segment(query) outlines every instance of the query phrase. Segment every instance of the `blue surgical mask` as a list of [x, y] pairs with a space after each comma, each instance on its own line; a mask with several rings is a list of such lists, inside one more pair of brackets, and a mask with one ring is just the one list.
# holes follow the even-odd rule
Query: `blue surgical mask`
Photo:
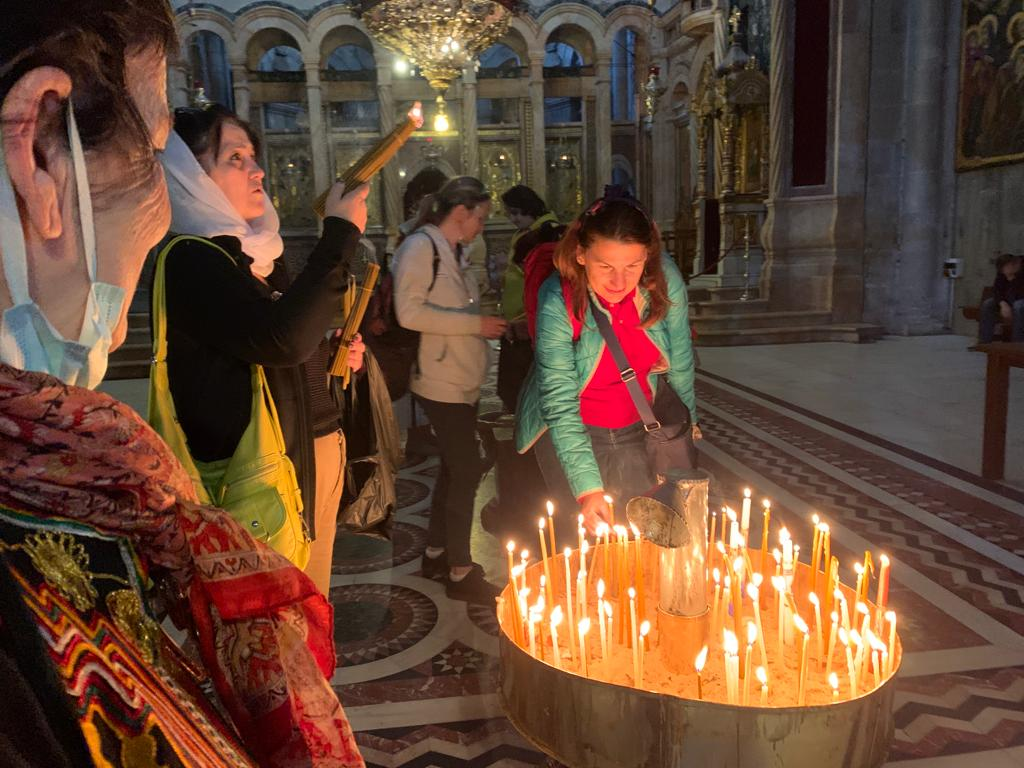
[[27, 251], [22, 226], [0, 136], [0, 259], [13, 305], [3, 313], [0, 323], [0, 361], [17, 368], [48, 373], [69, 384], [93, 389], [100, 383], [106, 371], [113, 333], [120, 319], [125, 299], [125, 290], [119, 286], [98, 281], [95, 231], [92, 207], [84, 154], [73, 111], [68, 105], [68, 134], [74, 168], [83, 242], [90, 285], [81, 330], [77, 339], [65, 339], [53, 326], [29, 294]]

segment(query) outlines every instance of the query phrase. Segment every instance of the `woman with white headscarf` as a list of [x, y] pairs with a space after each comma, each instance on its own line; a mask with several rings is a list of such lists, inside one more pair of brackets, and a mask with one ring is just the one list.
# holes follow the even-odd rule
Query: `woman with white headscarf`
[[[328, 592], [337, 514], [343, 485], [344, 443], [338, 408], [328, 389], [327, 367], [331, 350], [325, 336], [341, 306], [348, 283], [349, 267], [367, 220], [366, 186], [346, 194], [338, 183], [328, 195], [323, 232], [301, 273], [291, 280], [285, 267], [277, 214], [264, 188], [264, 172], [257, 163], [258, 141], [247, 124], [224, 107], [178, 109], [163, 159], [172, 208], [171, 232], [203, 237], [175, 242], [164, 261], [167, 317], [167, 362], [171, 395], [193, 459], [207, 464], [231, 458], [250, 420], [251, 391], [250, 367], [263, 365], [280, 420], [288, 457], [295, 466], [312, 543], [306, 571], [324, 594]], [[354, 371], [361, 367], [363, 347], [360, 340], [349, 355]]]

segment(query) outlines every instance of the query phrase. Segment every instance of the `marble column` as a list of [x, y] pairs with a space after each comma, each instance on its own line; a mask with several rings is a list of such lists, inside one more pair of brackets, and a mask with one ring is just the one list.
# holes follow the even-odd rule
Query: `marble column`
[[250, 108], [250, 88], [248, 80], [248, 70], [244, 63], [233, 63], [231, 66], [233, 97], [234, 97], [234, 111], [242, 120], [251, 121]]
[[[396, 160], [385, 165], [381, 172], [381, 181], [383, 186], [384, 204], [383, 216], [385, 231], [388, 237], [388, 245], [389, 249], [398, 233], [398, 226], [402, 223], [401, 180], [398, 173], [400, 165]], [[377, 95], [379, 104], [380, 124], [379, 128], [382, 136], [394, 129], [396, 123], [395, 104], [392, 81], [392, 67], [388, 64], [377, 66]]]
[[319, 64], [306, 62], [305, 67], [306, 80], [307, 112], [309, 127], [309, 139], [311, 144], [313, 173], [313, 184], [317, 194], [328, 188], [334, 178], [329, 163], [328, 138], [325, 120], [320, 79]]
[[599, 194], [603, 191], [604, 185], [610, 184], [612, 179], [611, 92], [611, 57], [607, 54], [598, 54], [595, 63], [595, 88], [596, 106], [595, 125], [596, 135], [594, 139], [597, 151], [597, 166], [596, 171], [597, 189]]
[[542, 198], [546, 198], [546, 165], [544, 111], [544, 88], [543, 65], [545, 55], [542, 51], [530, 53], [530, 71], [528, 88], [530, 109], [528, 111], [531, 124], [528, 128], [529, 144], [526, 148], [528, 161], [531, 169], [531, 186]]
[[463, 70], [462, 81], [462, 109], [461, 126], [454, 126], [459, 132], [461, 137], [462, 151], [463, 173], [470, 176], [479, 177], [480, 170], [479, 155], [477, 98], [477, 84], [476, 73], [473, 67], [468, 67]]

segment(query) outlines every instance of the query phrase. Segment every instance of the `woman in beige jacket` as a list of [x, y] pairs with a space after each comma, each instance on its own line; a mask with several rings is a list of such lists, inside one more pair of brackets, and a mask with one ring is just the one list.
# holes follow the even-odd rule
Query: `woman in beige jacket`
[[463, 257], [463, 248], [481, 233], [491, 208], [490, 195], [478, 179], [460, 176], [447, 182], [438, 193], [424, 199], [416, 230], [404, 241], [394, 257], [395, 311], [401, 326], [421, 333], [417, 362], [412, 373], [410, 388], [426, 413], [437, 436], [441, 460], [440, 473], [436, 481], [422, 571], [425, 577], [445, 579], [449, 598], [493, 606], [499, 589], [485, 580], [482, 568], [471, 560], [470, 537], [475, 495], [481, 475], [481, 462], [476, 441], [476, 420], [479, 395], [488, 367], [489, 348], [486, 340], [500, 338], [506, 328], [504, 319], [480, 314], [478, 287]]

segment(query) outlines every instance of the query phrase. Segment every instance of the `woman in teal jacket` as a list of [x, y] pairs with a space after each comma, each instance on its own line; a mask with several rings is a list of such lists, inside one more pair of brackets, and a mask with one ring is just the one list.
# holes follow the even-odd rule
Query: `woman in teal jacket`
[[660, 373], [690, 411], [695, 438], [701, 437], [696, 426], [693, 355], [685, 284], [674, 263], [662, 257], [658, 229], [638, 202], [611, 190], [581, 215], [559, 244], [555, 256], [557, 271], [544, 283], [539, 293], [535, 365], [519, 402], [516, 438], [521, 454], [534, 447], [550, 491], [564, 510], [579, 508], [591, 530], [602, 520], [612, 522], [612, 511], [604, 498], [606, 494], [623, 503], [649, 489], [656, 482], [645, 455], [643, 424], [594, 319], [593, 309], [606, 313], [649, 401], [653, 401]]

